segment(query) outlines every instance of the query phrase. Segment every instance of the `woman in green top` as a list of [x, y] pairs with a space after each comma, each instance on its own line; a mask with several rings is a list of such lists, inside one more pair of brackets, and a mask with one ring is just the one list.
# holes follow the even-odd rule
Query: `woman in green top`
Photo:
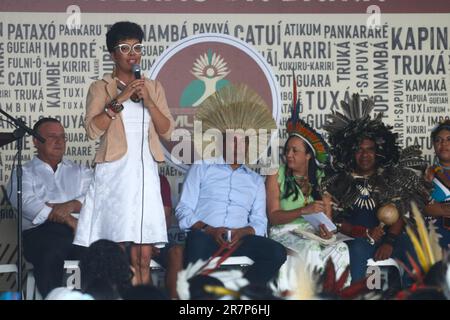
[[[315, 233], [314, 229], [302, 216], [323, 211], [331, 220], [331, 200], [328, 196], [320, 194], [320, 180], [324, 176], [323, 171], [319, 169], [316, 155], [324, 151], [318, 140], [310, 141], [304, 136], [313, 137], [309, 134], [305, 134], [305, 129], [317, 135], [319, 134], [305, 123], [298, 119], [297, 126], [288, 125], [289, 137], [285, 145], [286, 164], [280, 166], [277, 174], [268, 176], [266, 181], [267, 203], [267, 210], [270, 227], [269, 237], [284, 245], [292, 255], [301, 260], [309, 267], [311, 271], [315, 268], [322, 270], [330, 257], [335, 266], [338, 278], [349, 264], [349, 254], [347, 245], [343, 242], [323, 245], [319, 241], [303, 238], [291, 232], [298, 229]], [[335, 236], [321, 224], [317, 232], [319, 237], [325, 239], [330, 239]], [[322, 156], [324, 161], [328, 160]], [[321, 139], [322, 144], [326, 143]]]

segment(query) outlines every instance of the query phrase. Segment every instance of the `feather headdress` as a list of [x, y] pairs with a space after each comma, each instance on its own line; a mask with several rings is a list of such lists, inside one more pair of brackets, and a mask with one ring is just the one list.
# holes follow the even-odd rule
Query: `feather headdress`
[[[244, 84], [237, 84], [224, 87], [210, 96], [197, 107], [195, 119], [202, 123], [202, 130], [204, 134], [209, 133], [223, 137], [229, 133], [234, 136], [242, 135], [250, 138], [250, 143], [249, 148], [256, 148], [258, 146], [257, 154], [250, 152], [252, 158], [248, 163], [255, 163], [266, 149], [273, 130], [277, 129], [276, 123], [272, 116], [270, 109], [262, 98], [254, 91]], [[218, 157], [218, 153], [210, 151], [208, 143], [204, 141], [198, 142], [194, 142], [197, 151], [207, 158], [210, 152], [210, 156]], [[219, 138], [215, 137], [216, 143]], [[221, 145], [222, 141], [218, 144]]]
[[223, 133], [227, 130], [255, 130], [257, 133], [260, 129], [264, 129], [269, 132], [277, 127], [269, 108], [262, 98], [254, 91], [244, 84], [230, 85], [221, 89], [209, 97], [197, 107], [196, 120], [202, 121], [202, 130], [205, 131], [209, 129], [216, 129]]
[[320, 288], [320, 295], [325, 298], [333, 299], [354, 300], [358, 299], [371, 300], [371, 299], [375, 300], [379, 298], [378, 294], [374, 292], [371, 293], [367, 286], [367, 277], [364, 278], [354, 283], [349, 286], [345, 286], [348, 280], [350, 273], [350, 266], [348, 266], [338, 279], [337, 278], [333, 261], [330, 257], [327, 261], [323, 274], [321, 275], [318, 287]]
[[321, 135], [313, 128], [307, 123], [300, 118], [301, 101], [297, 96], [297, 87], [295, 79], [295, 74], [293, 74], [293, 100], [291, 112], [291, 117], [287, 121], [287, 131], [290, 136], [296, 136], [302, 139], [310, 147], [313, 152], [318, 166], [322, 167], [326, 164], [329, 159], [329, 148], [327, 144]]
[[360, 142], [365, 138], [373, 140], [376, 145], [377, 161], [382, 168], [398, 162], [400, 151], [397, 142], [397, 134], [392, 132], [392, 127], [385, 125], [382, 121], [382, 113], [380, 113], [372, 120], [370, 114], [374, 106], [373, 99], [364, 99], [362, 102], [359, 94], [354, 94], [349, 102], [341, 101], [342, 114], [333, 110], [328, 123], [324, 125], [324, 129], [329, 132], [329, 141], [332, 149], [333, 161], [333, 166], [340, 170], [344, 169], [351, 172], [355, 167], [354, 152], [358, 150]]
[[439, 244], [440, 235], [436, 232], [436, 228], [432, 220], [428, 222], [428, 230], [421, 213], [415, 203], [411, 203], [412, 211], [415, 222], [415, 226], [407, 225], [406, 228], [407, 233], [413, 245], [415, 256], [417, 256], [417, 261], [412, 257], [413, 253], [407, 251], [407, 255], [411, 268], [408, 268], [402, 261], [398, 260], [397, 261], [415, 282], [410, 288], [399, 293], [396, 298], [399, 299], [408, 299], [415, 294], [426, 293], [427, 291], [436, 293], [444, 298], [449, 299], [450, 288], [448, 252], [443, 251]]
[[[283, 270], [285, 279], [279, 279], [277, 284], [270, 284], [273, 291], [289, 300], [305, 300], [328, 299], [343, 299], [347, 300], [358, 299], [377, 299], [379, 295], [371, 293], [367, 286], [367, 277], [349, 286], [350, 266], [348, 266], [338, 278], [336, 273], [334, 264], [331, 258], [327, 260], [324, 270], [314, 268], [303, 259], [292, 257], [287, 264], [288, 270]], [[286, 287], [288, 291], [285, 291]]]
[[[361, 196], [357, 180], [364, 182], [376, 206], [380, 207], [389, 203], [393, 203], [401, 214], [406, 217], [410, 211], [410, 201], [416, 202], [419, 208], [423, 208], [429, 201], [431, 184], [426, 182], [416, 171], [423, 171], [426, 167], [426, 163], [423, 158], [419, 146], [411, 146], [401, 150], [397, 143], [397, 134], [392, 132], [392, 128], [382, 123], [382, 114], [380, 113], [372, 120], [370, 116], [374, 103], [370, 98], [362, 101], [358, 94], [354, 94], [348, 103], [341, 101], [342, 113], [334, 111], [324, 128], [329, 132], [329, 137], [333, 158], [333, 165], [327, 177], [323, 182], [322, 187], [339, 200], [341, 210], [354, 205]], [[376, 148], [377, 169], [376, 174], [362, 179], [354, 177], [352, 173], [356, 166], [355, 155], [363, 138], [374, 141]]]
[[[427, 273], [436, 262], [441, 261], [443, 256], [441, 247], [439, 245], [439, 236], [433, 223], [429, 223], [428, 231], [425, 222], [416, 204], [412, 202], [412, 211], [415, 222], [416, 230], [414, 230], [411, 226], [407, 225], [406, 228], [407, 233], [414, 247], [414, 249], [418, 259], [419, 265], [416, 264], [408, 253], [408, 257], [412, 265], [415, 272], [414, 277], [418, 279], [418, 282], [422, 282], [423, 277], [423, 273]], [[406, 268], [405, 269], [413, 276], [412, 272]]]

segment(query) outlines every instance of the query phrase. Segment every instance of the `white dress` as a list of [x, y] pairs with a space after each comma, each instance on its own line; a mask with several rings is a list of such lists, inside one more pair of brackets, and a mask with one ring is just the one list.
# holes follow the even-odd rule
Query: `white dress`
[[151, 120], [148, 110], [142, 107], [142, 103], [135, 103], [129, 100], [124, 103], [124, 109], [122, 113], [127, 141], [127, 152], [121, 159], [111, 162], [98, 163], [95, 168], [94, 179], [89, 188], [85, 201], [81, 210], [74, 242], [75, 245], [87, 246], [100, 239], [105, 239], [117, 242], [132, 242], [140, 244], [153, 244], [162, 248], [167, 241], [167, 233], [163, 205], [161, 196], [157, 164], [150, 153], [148, 139], [148, 127]]

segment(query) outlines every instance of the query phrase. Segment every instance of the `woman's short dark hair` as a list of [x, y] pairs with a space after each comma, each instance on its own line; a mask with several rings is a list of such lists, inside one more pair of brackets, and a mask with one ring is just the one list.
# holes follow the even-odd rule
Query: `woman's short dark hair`
[[115, 50], [114, 49], [119, 43], [121, 41], [129, 39], [137, 39], [142, 42], [144, 34], [143, 30], [138, 24], [131, 22], [125, 21], [121, 21], [123, 22], [118, 22], [111, 26], [106, 35], [106, 42], [108, 51], [111, 53]]

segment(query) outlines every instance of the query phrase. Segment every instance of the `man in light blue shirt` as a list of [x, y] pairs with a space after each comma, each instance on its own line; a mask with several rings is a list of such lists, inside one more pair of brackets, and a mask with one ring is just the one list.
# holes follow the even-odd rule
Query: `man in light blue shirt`
[[180, 201], [176, 209], [176, 214], [181, 230], [190, 229], [186, 241], [185, 255], [187, 263], [195, 262], [199, 259], [206, 260], [212, 256], [217, 249], [227, 241], [233, 246], [241, 239], [241, 244], [232, 255], [238, 256], [247, 256], [255, 262], [247, 271], [245, 276], [251, 283], [264, 285], [277, 274], [279, 269], [286, 259], [286, 250], [282, 245], [266, 237], [267, 227], [266, 204], [265, 188], [263, 178], [244, 165], [234, 164], [226, 164], [222, 158], [221, 158], [192, 165], [186, 176]]

